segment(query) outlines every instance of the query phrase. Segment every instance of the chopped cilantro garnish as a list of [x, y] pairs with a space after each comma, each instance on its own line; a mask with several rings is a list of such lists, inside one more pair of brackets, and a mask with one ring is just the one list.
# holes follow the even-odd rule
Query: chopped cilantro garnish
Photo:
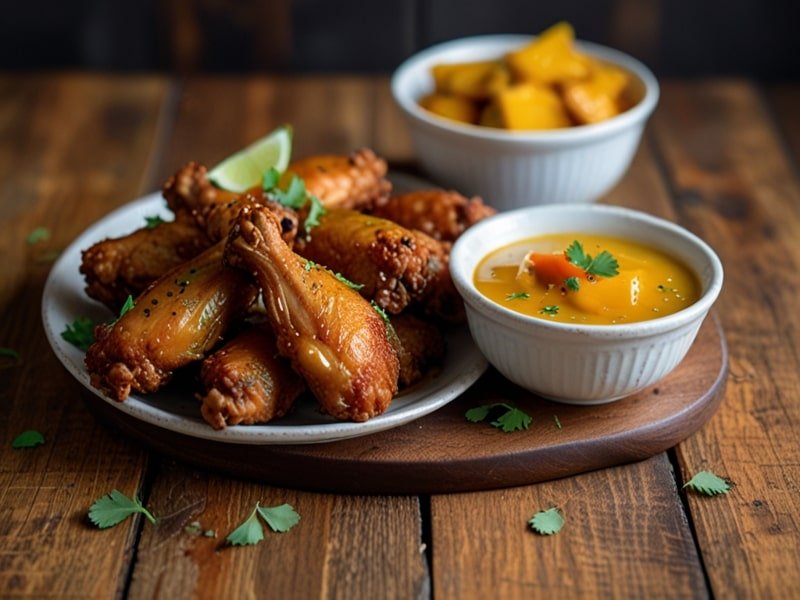
[[580, 288], [580, 283], [577, 277], [572, 276], [565, 279], [564, 283], [567, 288], [571, 291], [578, 291]]
[[154, 229], [161, 224], [165, 222], [160, 216], [157, 215], [153, 216], [145, 216], [146, 226], [147, 229]]
[[559, 305], [549, 305], [542, 308], [539, 312], [546, 315], [551, 316], [558, 314], [559, 310]]
[[517, 300], [526, 300], [530, 298], [529, 293], [525, 292], [514, 292], [506, 295], [505, 299], [508, 301]]
[[587, 274], [595, 275], [601, 277], [613, 277], [619, 274], [619, 265], [617, 260], [607, 251], [603, 251], [594, 258], [590, 255], [585, 253], [582, 245], [578, 240], [574, 240], [565, 252], [567, 259], [572, 263], [585, 270]]
[[85, 351], [95, 342], [94, 333], [94, 323], [90, 318], [84, 317], [80, 317], [74, 320], [72, 324], [67, 324], [65, 330], [61, 332], [61, 337], [66, 341]]

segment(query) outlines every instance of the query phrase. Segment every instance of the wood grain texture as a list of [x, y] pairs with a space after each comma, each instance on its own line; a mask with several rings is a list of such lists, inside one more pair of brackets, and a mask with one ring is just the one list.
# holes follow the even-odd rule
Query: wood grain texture
[[[509, 382], [492, 370], [460, 397], [436, 412], [400, 427], [367, 436], [323, 444], [245, 446], [193, 438], [136, 420], [102, 398], [89, 399], [95, 413], [153, 450], [199, 466], [275, 484], [320, 491], [352, 493], [438, 493], [499, 488], [532, 483], [650, 457], [669, 448], [701, 427], [716, 411], [727, 373], [727, 352], [717, 324], [711, 318], [705, 325], [686, 359], [669, 377], [637, 394], [617, 402], [589, 407], [573, 406], [546, 401]], [[529, 430], [507, 434], [484, 423], [473, 424], [463, 416], [472, 407], [499, 402], [511, 403], [531, 415], [533, 422]]]
[[[161, 518], [157, 527], [146, 525], [139, 543], [137, 561], [130, 590], [130, 598], [168, 597], [173, 598], [395, 597], [410, 598], [421, 597], [428, 584], [424, 558], [420, 550], [421, 530], [418, 501], [415, 497], [383, 497], [335, 496], [280, 489], [207, 474], [165, 461], [157, 468], [149, 507]], [[225, 544], [225, 537], [249, 516], [257, 501], [264, 507], [290, 503], [301, 516], [300, 524], [282, 535], [264, 527], [265, 540], [256, 546], [232, 547]], [[204, 531], [212, 530], [217, 538], [185, 532], [185, 526], [196, 521]]]
[[334, 153], [347, 153], [371, 143], [374, 120], [373, 81], [365, 78], [325, 77], [303, 77], [193, 78], [185, 81], [176, 100], [176, 121], [173, 131], [165, 140], [165, 149], [154, 183], [156, 188], [181, 165], [190, 160], [195, 160], [212, 167], [227, 156], [284, 124], [293, 126], [293, 156], [299, 158], [313, 154]]
[[[154, 78], [122, 79], [79, 75], [42, 77], [6, 76], [0, 78], [0, 205], [0, 252], [4, 259], [0, 284], [0, 345], [17, 349], [23, 358], [19, 365], [3, 359], [0, 371], [0, 505], [3, 511], [0, 532], [0, 593], [4, 596], [110, 596], [123, 589], [138, 520], [132, 519], [114, 529], [100, 532], [90, 525], [85, 514], [94, 500], [116, 488], [130, 495], [140, 489], [146, 456], [139, 446], [110, 434], [89, 415], [81, 401], [82, 389], [60, 365], [49, 349], [41, 328], [39, 312], [42, 290], [50, 263], [42, 259], [68, 244], [85, 226], [123, 201], [139, 193], [158, 127], [159, 110], [166, 88], [164, 81]], [[12, 450], [11, 440], [27, 428], [42, 431], [46, 444], [35, 449]], [[48, 228], [51, 238], [29, 246], [24, 238], [38, 226]]]
[[[700, 564], [666, 456], [662, 454], [647, 461], [536, 485], [488, 492], [434, 496], [431, 501], [434, 596], [442, 598], [681, 598], [705, 598], [707, 593]], [[557, 505], [563, 512], [566, 523], [561, 532], [553, 536], [539, 536], [526, 525], [534, 513]]]
[[664, 85], [661, 105], [655, 119], [656, 140], [664, 158], [681, 223], [700, 234], [717, 250], [726, 269], [724, 289], [718, 304], [731, 349], [731, 376], [720, 411], [709, 425], [677, 448], [683, 479], [705, 468], [732, 479], [737, 485], [730, 494], [712, 499], [689, 495], [688, 500], [704, 562], [715, 596], [730, 597], [746, 591], [750, 597], [781, 597], [794, 592], [800, 583], [800, 534], [798, 481], [800, 476], [800, 318], [796, 304], [800, 286], [800, 182], [760, 94], [751, 84], [734, 80], [677, 84]]

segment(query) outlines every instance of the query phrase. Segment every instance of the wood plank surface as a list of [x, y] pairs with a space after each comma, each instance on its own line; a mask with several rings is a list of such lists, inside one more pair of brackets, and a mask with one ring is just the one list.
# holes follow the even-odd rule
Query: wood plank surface
[[[703, 598], [707, 595], [702, 571], [686, 518], [681, 508], [670, 466], [665, 453], [646, 461], [537, 485], [496, 491], [433, 497], [431, 501], [433, 548], [434, 596], [440, 598], [500, 598], [507, 599], [554, 598]], [[553, 536], [539, 536], [526, 525], [535, 512], [558, 506], [563, 512], [566, 523], [561, 532]]]
[[[139, 446], [109, 433], [83, 407], [81, 386], [62, 368], [46, 342], [39, 315], [42, 290], [54, 252], [68, 244], [84, 227], [126, 199], [139, 193], [159, 126], [159, 111], [167, 88], [159, 78], [117, 78], [77, 75], [55, 75], [46, 77], [4, 76], [0, 78], [0, 250], [3, 260], [0, 283], [0, 346], [14, 348], [22, 355], [20, 364], [4, 358], [0, 365], [0, 505], [3, 509], [0, 530], [0, 592], [3, 596], [108, 597], [123, 590], [139, 519], [130, 520], [114, 529], [101, 532], [88, 523], [87, 510], [94, 500], [116, 488], [130, 495], [141, 488], [146, 456]], [[42, 432], [46, 440], [45, 446], [23, 450], [11, 449], [11, 440], [29, 428]], [[50, 238], [29, 246], [25, 237], [39, 226], [49, 229]]]
[[[144, 526], [131, 584], [131, 597], [331, 597], [336, 598], [425, 597], [430, 586], [423, 549], [419, 500], [415, 497], [340, 496], [293, 491], [209, 474], [162, 460], [154, 470], [150, 506], [161, 514], [174, 515], [165, 526]], [[175, 122], [156, 170], [159, 181], [191, 158], [210, 165], [285, 122], [294, 127], [294, 157], [330, 152], [345, 153], [370, 144], [373, 134], [373, 81], [365, 79], [313, 78], [188, 79], [181, 87], [175, 101]], [[257, 547], [223, 548], [220, 541], [250, 513], [257, 500], [269, 506], [289, 501], [301, 515], [301, 523], [287, 534], [271, 534]], [[188, 536], [182, 531], [185, 524], [196, 519], [219, 533], [217, 540]]]
[[726, 270], [724, 287], [718, 305], [730, 346], [731, 377], [719, 413], [708, 426], [677, 448], [683, 480], [706, 468], [731, 479], [737, 484], [731, 494], [711, 499], [689, 494], [688, 501], [703, 560], [714, 595], [723, 598], [745, 594], [750, 597], [783, 597], [800, 586], [800, 497], [797, 486], [800, 476], [800, 319], [796, 301], [800, 292], [800, 182], [761, 95], [752, 84], [734, 80], [664, 85], [661, 105], [655, 117], [655, 136], [664, 160], [681, 223], [698, 233], [716, 249]]

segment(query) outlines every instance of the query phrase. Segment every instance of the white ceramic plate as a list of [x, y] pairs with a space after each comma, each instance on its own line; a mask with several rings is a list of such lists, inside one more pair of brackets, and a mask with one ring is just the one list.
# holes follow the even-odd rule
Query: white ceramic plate
[[[84, 353], [61, 338], [61, 332], [78, 317], [88, 317], [99, 323], [113, 317], [109, 310], [86, 296], [83, 278], [79, 273], [81, 251], [102, 239], [126, 234], [142, 226], [146, 216], [160, 215], [166, 220], [171, 218], [160, 194], [155, 193], [126, 204], [100, 220], [85, 231], [64, 251], [51, 270], [44, 289], [42, 304], [42, 319], [47, 338], [56, 355], [69, 372], [88, 389], [119, 410], [148, 423], [194, 437], [230, 443], [253, 444], [289, 444], [326, 442], [371, 434], [399, 426], [437, 410], [465, 391], [486, 369], [487, 363], [475, 346], [466, 327], [456, 328], [446, 335], [447, 354], [441, 371], [399, 394], [384, 414], [363, 423], [339, 422], [319, 413], [313, 399], [302, 397], [289, 415], [269, 424], [229, 427], [221, 431], [215, 431], [201, 419], [194, 389], [171, 389], [148, 395], [132, 394], [127, 401], [120, 403], [104, 397], [100, 391], [92, 387], [84, 363]], [[405, 177], [395, 188], [416, 187]]]

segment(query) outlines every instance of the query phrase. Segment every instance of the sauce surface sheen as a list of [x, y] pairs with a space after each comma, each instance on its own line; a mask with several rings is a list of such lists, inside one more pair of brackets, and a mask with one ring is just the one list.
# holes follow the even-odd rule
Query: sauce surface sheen
[[[702, 287], [696, 275], [679, 261], [660, 251], [639, 243], [613, 237], [572, 233], [533, 237], [516, 242], [493, 251], [481, 260], [474, 273], [474, 282], [479, 292], [495, 302], [511, 310], [530, 316], [567, 323], [594, 324], [621, 324], [649, 320], [672, 314], [689, 306], [699, 299]], [[579, 289], [571, 289], [564, 280], [553, 281], [537, 271], [535, 264], [531, 264], [529, 253], [562, 254], [576, 239], [581, 243], [586, 254], [595, 257], [606, 250], [619, 262], [618, 275], [602, 277], [584, 274], [570, 283]]]

